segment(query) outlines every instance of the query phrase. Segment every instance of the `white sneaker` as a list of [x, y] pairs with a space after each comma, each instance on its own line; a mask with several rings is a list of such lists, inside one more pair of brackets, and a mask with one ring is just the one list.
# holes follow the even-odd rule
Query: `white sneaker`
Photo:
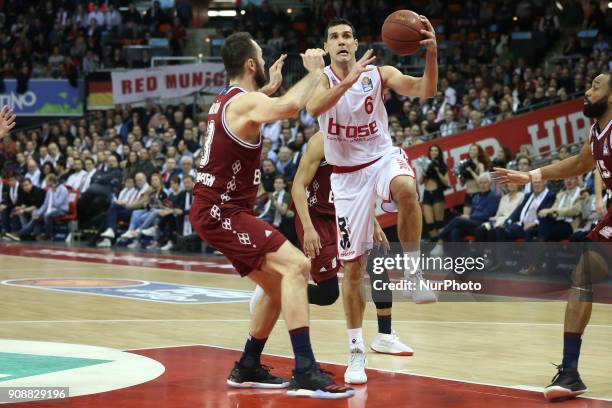
[[168, 251], [172, 250], [174, 246], [173, 245], [172, 241], [168, 241], [165, 245], [160, 248], [163, 251]]
[[141, 231], [141, 234], [146, 236], [149, 237], [154, 237], [156, 236], [158, 232], [158, 228], [157, 226], [153, 226], [153, 227], [148, 228]]
[[442, 257], [444, 256], [444, 252], [442, 244], [438, 243], [436, 243], [436, 244], [429, 254], [429, 256], [434, 257]]
[[134, 240], [134, 241], [126, 246], [128, 247], [126, 248], [135, 249], [140, 247], [140, 243], [139, 240]]
[[409, 282], [414, 282], [414, 290], [404, 290], [403, 292], [404, 296], [411, 298], [415, 304], [420, 304], [437, 303], [437, 296], [435, 292], [427, 287], [420, 282], [426, 282], [426, 281], [421, 270], [419, 270], [415, 273], [410, 275], [405, 279]]
[[140, 235], [135, 231], [129, 230], [127, 231], [121, 235], [121, 238], [124, 239], [131, 239], [136, 238]]
[[146, 248], [148, 250], [155, 250], [159, 249], [159, 244], [155, 241], [151, 242]]
[[370, 348], [374, 351], [378, 353], [394, 355], [399, 356], [411, 356], [414, 354], [414, 350], [407, 345], [401, 342], [401, 341], [395, 332], [391, 334], [378, 333], [373, 342], [371, 343]]
[[364, 351], [358, 348], [352, 348], [350, 351], [349, 362], [346, 370], [344, 375], [344, 379], [345, 383], [350, 384], [365, 384], [367, 381], [367, 376], [365, 370], [367, 362], [366, 356]]
[[249, 309], [251, 317], [254, 313], [256, 307], [260, 300], [264, 294], [264, 290], [258, 285], [257, 285], [253, 293], [249, 303]]
[[115, 234], [113, 230], [114, 229], [108, 228], [101, 234], [101, 237], [106, 238], [112, 239], [115, 238]]
[[111, 240], [107, 238], [104, 239], [96, 244], [97, 247], [100, 248], [110, 248], [112, 245]]

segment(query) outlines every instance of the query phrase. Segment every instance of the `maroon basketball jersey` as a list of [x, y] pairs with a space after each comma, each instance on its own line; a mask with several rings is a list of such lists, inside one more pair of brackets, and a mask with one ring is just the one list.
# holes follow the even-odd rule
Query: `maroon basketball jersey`
[[612, 121], [610, 121], [604, 129], [600, 132], [600, 124], [597, 122], [592, 126], [590, 134], [590, 142], [591, 152], [596, 162], [597, 167], [601, 175], [605, 187], [608, 191], [608, 196], [612, 197], [612, 125]]
[[217, 207], [216, 214], [220, 213], [220, 209], [239, 207], [251, 210], [254, 205], [261, 176], [260, 168], [261, 144], [261, 135], [257, 144], [252, 144], [240, 139], [230, 131], [225, 120], [225, 109], [232, 101], [245, 93], [243, 89], [233, 86], [229, 86], [219, 93], [211, 106], [208, 116], [207, 134], [197, 172], [194, 196], [201, 198]]
[[311, 212], [323, 215], [335, 215], [335, 211], [333, 201], [333, 196], [331, 188], [330, 177], [332, 173], [332, 167], [324, 159], [320, 164], [318, 169], [312, 181], [306, 190], [308, 205]]

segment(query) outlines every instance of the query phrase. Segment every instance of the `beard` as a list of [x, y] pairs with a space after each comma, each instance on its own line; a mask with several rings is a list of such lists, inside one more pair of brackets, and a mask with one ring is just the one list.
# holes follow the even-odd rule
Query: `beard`
[[261, 88], [267, 84], [268, 80], [266, 73], [263, 68], [258, 62], [257, 64], [257, 69], [255, 73], [254, 79], [256, 84], [258, 88]]
[[583, 108], [583, 113], [586, 117], [591, 118], [598, 118], [604, 115], [608, 106], [607, 101], [607, 97], [602, 97], [599, 101], [593, 102], [593, 103], [585, 99], [586, 103]]

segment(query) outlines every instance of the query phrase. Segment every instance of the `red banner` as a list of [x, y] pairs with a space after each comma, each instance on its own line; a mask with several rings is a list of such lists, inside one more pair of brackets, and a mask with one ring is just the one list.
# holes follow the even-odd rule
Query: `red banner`
[[[459, 184], [458, 180], [451, 171], [456, 164], [468, 157], [468, 152], [471, 144], [477, 143], [483, 147], [488, 155], [494, 157], [496, 152], [503, 146], [509, 147], [513, 154], [517, 153], [521, 145], [528, 144], [532, 145], [537, 155], [544, 156], [557, 149], [561, 144], [569, 144], [584, 141], [588, 135], [591, 121], [582, 114], [583, 102], [581, 98], [528, 113], [484, 127], [475, 129], [451, 136], [437, 139], [405, 149], [411, 162], [427, 154], [431, 145], [437, 145], [442, 149], [449, 171], [451, 186], [446, 192], [446, 206], [450, 207], [463, 203], [464, 195], [464, 187]], [[389, 226], [395, 224], [395, 215], [386, 214], [379, 217], [382, 226]]]

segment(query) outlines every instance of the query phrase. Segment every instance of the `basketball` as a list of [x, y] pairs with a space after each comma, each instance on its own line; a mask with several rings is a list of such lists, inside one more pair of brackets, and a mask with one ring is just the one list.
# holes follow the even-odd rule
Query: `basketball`
[[415, 53], [421, 48], [420, 41], [424, 39], [420, 31], [425, 28], [419, 18], [418, 14], [409, 10], [398, 10], [389, 15], [385, 20], [383, 24], [381, 34], [383, 42], [395, 53], [401, 55], [410, 55]]

